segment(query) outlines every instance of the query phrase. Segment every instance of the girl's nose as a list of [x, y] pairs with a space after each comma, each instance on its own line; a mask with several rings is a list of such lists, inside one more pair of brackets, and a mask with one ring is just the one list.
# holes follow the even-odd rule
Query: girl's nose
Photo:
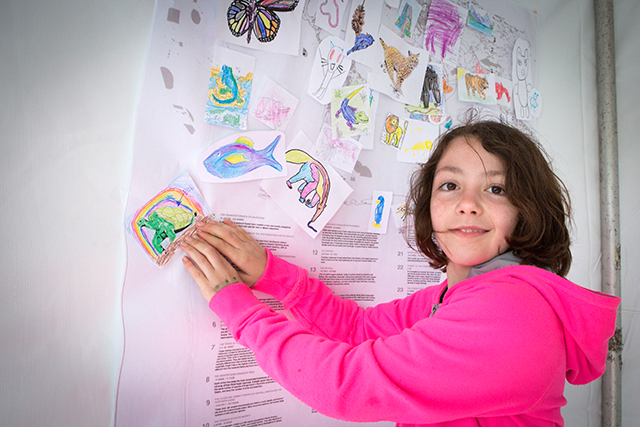
[[457, 210], [459, 214], [465, 214], [478, 215], [482, 213], [482, 209], [480, 201], [478, 199], [478, 195], [471, 191], [466, 191], [461, 194], [461, 198], [458, 205]]

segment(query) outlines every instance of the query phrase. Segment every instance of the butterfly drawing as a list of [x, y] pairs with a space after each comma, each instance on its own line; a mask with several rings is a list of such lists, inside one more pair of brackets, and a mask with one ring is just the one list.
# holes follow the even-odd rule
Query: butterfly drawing
[[230, 5], [227, 11], [227, 19], [230, 31], [236, 37], [240, 37], [247, 33], [247, 43], [250, 43], [252, 33], [251, 28], [260, 42], [270, 42], [275, 39], [280, 26], [281, 21], [276, 12], [286, 12], [293, 11], [298, 4], [299, 0], [234, 0]]

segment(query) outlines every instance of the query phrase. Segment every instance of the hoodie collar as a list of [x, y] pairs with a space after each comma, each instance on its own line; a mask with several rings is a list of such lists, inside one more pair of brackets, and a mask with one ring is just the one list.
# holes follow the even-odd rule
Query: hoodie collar
[[467, 279], [481, 274], [499, 269], [499, 268], [511, 266], [520, 264], [521, 259], [515, 256], [511, 250], [495, 257], [488, 261], [484, 263], [473, 266], [468, 274]]

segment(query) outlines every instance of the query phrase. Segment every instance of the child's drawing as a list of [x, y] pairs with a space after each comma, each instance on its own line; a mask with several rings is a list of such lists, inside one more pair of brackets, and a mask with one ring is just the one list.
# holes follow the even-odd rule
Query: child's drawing
[[284, 133], [276, 131], [257, 131], [232, 135], [213, 144], [199, 157], [197, 166], [202, 180], [215, 183], [230, 182], [237, 182], [285, 175], [283, 168], [284, 162]]
[[530, 64], [531, 52], [531, 48], [529, 42], [520, 38], [516, 40], [513, 50], [512, 70], [513, 88], [512, 96], [513, 95], [516, 118], [523, 120], [531, 120], [532, 116], [529, 105], [531, 92], [533, 88]]
[[288, 12], [294, 10], [298, 4], [298, 0], [255, 0], [251, 1], [243, 0], [234, 0], [227, 10], [227, 21], [229, 29], [235, 37], [240, 37], [247, 33], [247, 45], [251, 40], [252, 31], [261, 43], [270, 42], [275, 39], [282, 22], [276, 12]]
[[311, 141], [303, 133], [299, 133], [291, 144], [286, 153], [287, 171], [287, 178], [267, 179], [261, 182], [262, 187], [280, 207], [296, 221], [311, 237], [315, 237], [337, 211], [352, 190], [331, 166], [319, 161], [317, 157], [311, 154]]
[[406, 134], [397, 153], [397, 160], [402, 162], [413, 163], [425, 163], [429, 158], [434, 143], [437, 139], [439, 135], [439, 125], [426, 121], [408, 119], [407, 122]]
[[453, 4], [445, 0], [432, 0], [430, 7], [425, 32], [425, 42], [426, 50], [430, 53], [432, 57], [442, 61], [453, 65], [457, 65], [457, 58], [461, 32], [464, 28], [467, 15], [467, 9], [461, 7]]
[[381, 234], [385, 234], [387, 231], [389, 215], [391, 210], [391, 206], [393, 199], [393, 193], [386, 191], [374, 191], [372, 199], [373, 200], [372, 209], [368, 226], [368, 231], [371, 232]]
[[287, 91], [269, 78], [262, 91], [257, 104], [254, 110], [254, 115], [257, 119], [273, 129], [284, 130], [295, 110], [299, 101], [295, 96]]
[[336, 36], [339, 36], [341, 31], [345, 26], [345, 15], [347, 11], [348, 0], [321, 0], [318, 4], [318, 9], [315, 18], [315, 24], [321, 28]]
[[401, 228], [405, 227], [406, 218], [407, 214], [406, 203], [400, 203], [391, 206], [391, 214], [394, 219], [394, 222], [397, 228]]
[[218, 46], [215, 51], [210, 75], [205, 114], [205, 122], [222, 125], [240, 129], [246, 129], [249, 101], [253, 78], [253, 71], [255, 60], [252, 56], [246, 55]]
[[417, 20], [422, 8], [415, 0], [402, 0], [399, 5], [397, 18], [395, 24], [400, 30], [405, 37], [410, 38], [416, 26]]
[[297, 55], [299, 47], [302, 13], [302, 7], [298, 7], [299, 0], [229, 0], [217, 2], [216, 38], [226, 42], [265, 51]]
[[408, 125], [408, 120], [399, 118], [399, 117], [393, 114], [389, 113], [385, 121], [384, 129], [382, 133], [382, 140], [385, 144], [394, 148], [399, 149], [407, 131]]
[[421, 103], [417, 107], [406, 105], [405, 110], [409, 112], [411, 118], [427, 120], [427, 116], [442, 116], [446, 114], [445, 109], [443, 79], [443, 74], [442, 67], [437, 64], [429, 64], [425, 72], [421, 95]]
[[468, 11], [467, 24], [468, 26], [489, 35], [493, 35], [493, 21], [490, 15], [482, 9], [476, 8], [471, 4]]
[[348, 55], [355, 51], [363, 50], [372, 45], [374, 41], [374, 37], [370, 34], [363, 31], [365, 20], [365, 10], [364, 6], [365, 0], [363, 0], [362, 4], [357, 5], [352, 18], [351, 27], [355, 34], [354, 45], [347, 52]]
[[376, 0], [352, 0], [350, 14], [350, 22], [346, 32], [344, 45], [347, 56], [370, 67], [376, 64], [375, 56], [372, 52], [373, 48], [378, 44], [378, 35], [384, 2]]
[[407, 56], [404, 56], [396, 47], [386, 45], [383, 39], [379, 38], [384, 51], [384, 64], [385, 70], [388, 75], [395, 92], [402, 94], [402, 84], [406, 78], [410, 75], [419, 63], [419, 54], [412, 54], [409, 49]]
[[458, 67], [458, 97], [460, 101], [469, 102], [473, 102], [490, 105], [494, 105], [497, 103], [495, 89], [495, 78], [494, 74], [479, 74], [468, 72]]
[[288, 163], [299, 165], [298, 171], [287, 180], [286, 184], [289, 189], [292, 189], [294, 184], [298, 183], [297, 188], [299, 195], [299, 202], [310, 208], [315, 208], [315, 212], [311, 218], [307, 223], [307, 227], [316, 232], [318, 231], [311, 225], [322, 215], [326, 206], [330, 191], [331, 183], [327, 171], [322, 163], [312, 157], [303, 150], [295, 149], [291, 149], [286, 152], [286, 158]]
[[185, 173], [177, 178], [165, 189], [148, 202], [131, 217], [128, 222], [128, 229], [152, 259], [161, 267], [168, 261], [179, 245], [183, 236], [192, 234], [195, 230], [194, 225], [208, 214], [208, 208], [202, 196], [189, 175]]
[[331, 102], [333, 89], [342, 87], [347, 75], [347, 72], [351, 66], [351, 59], [347, 58], [343, 51], [343, 40], [337, 37], [327, 37], [322, 42], [318, 48], [309, 80], [308, 93], [316, 100], [324, 104]]
[[330, 163], [333, 166], [346, 172], [351, 173], [353, 170], [361, 150], [362, 150], [362, 144], [354, 139], [349, 137], [333, 138], [331, 126], [324, 124], [319, 134], [314, 148], [317, 155], [322, 161]]
[[370, 113], [369, 130], [367, 133], [360, 135], [358, 143], [359, 142], [363, 149], [370, 150], [374, 148], [375, 126], [374, 122], [376, 115], [379, 102], [379, 98], [380, 92], [370, 89], [369, 101], [370, 109]]
[[536, 118], [540, 117], [542, 106], [542, 98], [540, 92], [534, 88], [530, 93], [529, 104], [532, 116]]
[[331, 118], [333, 133], [334, 137], [339, 138], [345, 136], [350, 136], [357, 135], [368, 132], [369, 128], [370, 107], [369, 90], [368, 86], [364, 85], [350, 86], [334, 90], [334, 95], [331, 104]]
[[372, 88], [386, 94], [397, 101], [413, 105], [419, 105], [422, 87], [429, 56], [426, 51], [418, 49], [382, 25], [379, 32], [379, 42], [374, 50], [377, 56], [378, 63], [372, 69], [370, 80]]
[[496, 76], [495, 86], [496, 98], [498, 105], [511, 106], [512, 82], [503, 78]]

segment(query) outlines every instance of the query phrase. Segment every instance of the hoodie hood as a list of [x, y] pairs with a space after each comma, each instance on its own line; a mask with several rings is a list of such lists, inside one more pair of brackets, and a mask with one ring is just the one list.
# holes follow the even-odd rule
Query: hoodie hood
[[548, 271], [532, 266], [505, 267], [502, 271], [534, 286], [549, 303], [557, 315], [563, 325], [566, 348], [567, 364], [566, 379], [572, 384], [578, 385], [585, 384], [601, 376], [604, 372], [608, 349], [608, 343], [615, 331], [617, 309], [620, 303], [619, 298], [584, 288], [577, 285]]

